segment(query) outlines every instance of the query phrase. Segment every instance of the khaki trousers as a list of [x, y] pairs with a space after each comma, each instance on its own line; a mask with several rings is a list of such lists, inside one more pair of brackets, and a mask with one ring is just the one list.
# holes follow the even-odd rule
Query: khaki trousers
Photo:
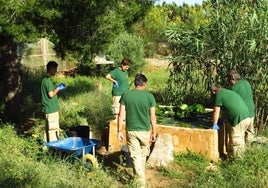
[[53, 141], [58, 140], [59, 136], [59, 112], [56, 112], [52, 113], [46, 114], [46, 120], [45, 135], [45, 139], [48, 143], [49, 142]]
[[251, 117], [250, 120], [250, 124], [247, 130], [246, 131], [246, 135], [245, 136], [246, 142], [251, 143], [254, 137], [255, 132], [254, 129], [254, 117]]
[[146, 183], [145, 171], [146, 161], [147, 156], [149, 156], [150, 152], [150, 132], [148, 131], [127, 131], [127, 142], [129, 149], [132, 161], [133, 161], [133, 167], [134, 173], [137, 177], [138, 182], [139, 180], [140, 186], [141, 187], [145, 187]]
[[245, 151], [245, 144], [246, 132], [249, 128], [250, 126], [251, 120], [252, 119], [249, 118], [245, 119], [236, 125], [230, 128], [230, 152], [231, 156], [236, 158], [238, 157], [242, 157]]
[[227, 156], [225, 155], [236, 157], [241, 157], [243, 154], [245, 150], [245, 142], [251, 142], [254, 136], [254, 118], [247, 118], [238, 124], [233, 127], [226, 121], [224, 123], [220, 128], [218, 132], [219, 144], [219, 152], [220, 156]]
[[119, 103], [121, 96], [113, 96], [112, 99], [113, 102], [112, 107], [113, 113], [115, 117], [116, 119], [119, 113], [120, 103]]

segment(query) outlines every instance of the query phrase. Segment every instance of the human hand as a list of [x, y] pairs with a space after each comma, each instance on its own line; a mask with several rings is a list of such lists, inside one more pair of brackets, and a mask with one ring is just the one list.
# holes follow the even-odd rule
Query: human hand
[[57, 85], [57, 89], [60, 90], [62, 90], [66, 88], [66, 85], [63, 83], [61, 83]]
[[117, 136], [119, 141], [122, 142], [124, 140], [124, 136], [123, 136], [122, 132], [118, 132], [118, 135]]
[[119, 85], [117, 81], [116, 81], [114, 82], [113, 83], [113, 87], [115, 88], [119, 88]]
[[155, 142], [156, 140], [156, 134], [151, 134], [150, 140], [151, 142]]
[[214, 130], [218, 130], [219, 128], [220, 127], [216, 124], [213, 124], [212, 129]]

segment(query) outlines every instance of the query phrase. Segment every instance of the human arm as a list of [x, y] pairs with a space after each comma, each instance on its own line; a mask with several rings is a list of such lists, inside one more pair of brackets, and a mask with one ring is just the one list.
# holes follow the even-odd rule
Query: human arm
[[121, 104], [120, 103], [120, 107], [118, 116], [118, 120], [117, 125], [118, 125], [117, 127], [118, 135], [117, 133], [118, 139], [121, 143], [124, 139], [124, 137], [122, 131], [123, 125], [123, 121], [125, 114], [125, 106]]
[[57, 88], [55, 88], [55, 89], [49, 92], [48, 91], [48, 96], [51, 98], [55, 96], [56, 94], [57, 96], [57, 94], [60, 90]]
[[59, 83], [61, 84], [57, 85], [57, 87], [53, 90], [49, 92], [48, 91], [48, 96], [51, 98], [55, 96], [56, 94], [57, 96], [57, 93], [61, 90], [65, 89], [66, 87], [67, 86], [63, 83]]
[[114, 77], [110, 76], [112, 75], [108, 73], [105, 77], [106, 79], [114, 83], [115, 81], [116, 83], [116, 80], [112, 78]]
[[112, 82], [113, 82], [113, 87], [118, 88], [119, 86], [118, 82], [110, 75], [112, 74], [107, 74], [106, 77], [106, 79]]
[[152, 128], [150, 140], [151, 142], [155, 142], [156, 140], [156, 134], [157, 130], [155, 129], [157, 129], [156, 124], [156, 118], [155, 111], [155, 107], [151, 107], [150, 110], [150, 120]]
[[218, 125], [217, 126], [220, 114], [220, 106], [214, 106], [213, 115], [213, 120], [212, 118], [213, 123], [213, 127], [215, 127], [215, 129], [216, 129]]

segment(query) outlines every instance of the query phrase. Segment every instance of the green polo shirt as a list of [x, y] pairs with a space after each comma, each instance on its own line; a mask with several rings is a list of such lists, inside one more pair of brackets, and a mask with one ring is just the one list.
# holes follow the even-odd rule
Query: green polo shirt
[[249, 111], [245, 103], [241, 97], [235, 92], [230, 90], [225, 89], [221, 89], [216, 95], [215, 105], [218, 106], [222, 107], [223, 110], [231, 126], [234, 126], [241, 122], [243, 120], [249, 117]]
[[41, 88], [41, 93], [42, 107], [42, 111], [47, 114], [52, 113], [60, 111], [59, 110], [58, 96], [56, 95], [51, 98], [48, 96], [48, 92], [53, 91], [56, 87], [56, 86], [51, 77], [47, 76], [46, 76], [42, 79]]
[[155, 106], [156, 104], [154, 96], [149, 92], [146, 90], [139, 90], [133, 89], [128, 91], [124, 94], [123, 95], [120, 100], [120, 104], [125, 106], [126, 112], [126, 130], [129, 131], [149, 131], [151, 127], [150, 118], [150, 108]]
[[112, 77], [114, 79], [118, 82], [119, 87], [117, 88], [113, 88], [112, 91], [112, 96], [123, 96], [121, 95], [127, 91], [129, 86], [128, 75], [127, 71], [123, 71], [120, 67], [116, 68], [109, 73]]
[[234, 85], [233, 84], [231, 89], [237, 93], [239, 94], [246, 104], [248, 108], [250, 115], [250, 117], [254, 117], [255, 115], [255, 103], [254, 105], [252, 90], [250, 84], [247, 80], [239, 80]]

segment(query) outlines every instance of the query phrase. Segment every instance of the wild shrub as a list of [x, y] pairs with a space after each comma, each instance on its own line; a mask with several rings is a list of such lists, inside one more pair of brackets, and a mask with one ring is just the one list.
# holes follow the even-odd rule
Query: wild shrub
[[[101, 130], [109, 125], [109, 121], [113, 119], [112, 109], [111, 107], [112, 101], [112, 97], [108, 91], [111, 87], [109, 87], [110, 82], [101, 78], [95, 77], [77, 76], [74, 78], [70, 77], [64, 78], [57, 78], [57, 83], [63, 82], [67, 85], [66, 89], [59, 94], [60, 110], [60, 123], [62, 128], [69, 128], [75, 125], [89, 125], [93, 127], [93, 129]], [[102, 89], [98, 91], [98, 86], [99, 84], [103, 85]]]
[[140, 37], [124, 32], [117, 36], [109, 46], [106, 52], [105, 52], [107, 56], [109, 59], [114, 61], [114, 67], [118, 67], [120, 64], [123, 58], [128, 58], [130, 59], [132, 63], [130, 68], [128, 72], [129, 72], [130, 75], [134, 75], [141, 72], [143, 69], [146, 62], [145, 61], [145, 57], [143, 45], [143, 41]]

